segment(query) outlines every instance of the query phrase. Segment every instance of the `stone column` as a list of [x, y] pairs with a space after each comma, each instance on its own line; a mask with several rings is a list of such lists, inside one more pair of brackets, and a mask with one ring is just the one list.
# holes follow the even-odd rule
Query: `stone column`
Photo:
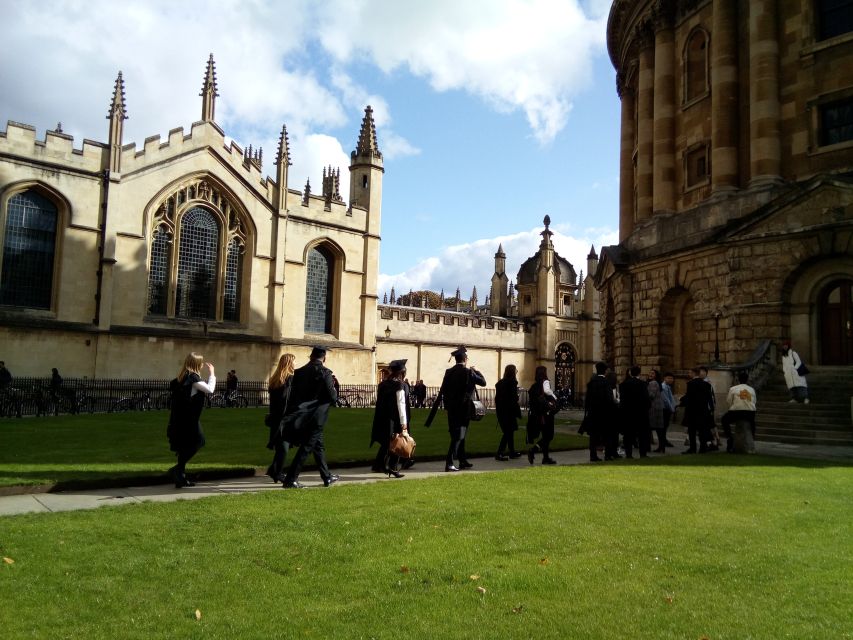
[[654, 214], [673, 211], [675, 207], [675, 98], [675, 50], [672, 12], [666, 2], [654, 15], [654, 109], [653, 210]]
[[650, 27], [646, 24], [639, 28], [635, 36], [638, 42], [639, 52], [638, 86], [637, 95], [637, 140], [638, 144], [637, 169], [637, 207], [636, 222], [651, 218], [653, 201], [653, 185], [654, 97], [654, 54], [653, 43]]
[[621, 99], [621, 136], [620, 159], [620, 192], [619, 241], [623, 241], [633, 232], [634, 220], [634, 180], [635, 182], [633, 159], [635, 136], [635, 100], [633, 87], [626, 86], [624, 77], [621, 73], [617, 78], [617, 91]]
[[781, 181], [780, 105], [779, 94], [779, 46], [777, 35], [776, 0], [752, 0], [749, 4], [749, 74], [750, 116], [750, 185]]
[[735, 0], [716, 0], [713, 9], [712, 36], [711, 47], [712, 57], [710, 63], [712, 116], [711, 179], [713, 194], [719, 194], [737, 189], [739, 182], [738, 153], [738, 78], [737, 55], [737, 9]]

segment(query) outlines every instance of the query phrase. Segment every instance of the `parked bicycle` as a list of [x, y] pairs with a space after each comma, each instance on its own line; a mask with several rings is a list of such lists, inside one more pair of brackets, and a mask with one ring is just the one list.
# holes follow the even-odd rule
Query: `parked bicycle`
[[144, 411], [154, 409], [150, 391], [147, 390], [139, 392], [133, 392], [130, 396], [120, 398], [111, 405], [109, 412], [122, 412], [134, 410], [140, 410]]
[[338, 399], [336, 403], [336, 406], [344, 408], [362, 408], [366, 406], [366, 400], [362, 395], [356, 392], [343, 392], [338, 395]]
[[0, 392], [0, 417], [16, 417], [21, 418], [23, 409], [23, 394], [21, 390], [13, 387], [8, 387]]
[[248, 399], [237, 391], [229, 392], [216, 392], [208, 397], [208, 407], [231, 408], [246, 408], [249, 404]]

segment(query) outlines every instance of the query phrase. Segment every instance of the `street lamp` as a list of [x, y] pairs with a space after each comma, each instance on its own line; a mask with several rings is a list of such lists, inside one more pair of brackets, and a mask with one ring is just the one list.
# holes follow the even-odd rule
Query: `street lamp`
[[719, 327], [719, 321], [722, 313], [719, 309], [714, 312], [713, 316], [715, 321], [715, 338], [714, 361], [717, 364], [721, 363], [720, 362]]
[[386, 339], [390, 339], [391, 331], [390, 326], [386, 325], [386, 329], [384, 331]]

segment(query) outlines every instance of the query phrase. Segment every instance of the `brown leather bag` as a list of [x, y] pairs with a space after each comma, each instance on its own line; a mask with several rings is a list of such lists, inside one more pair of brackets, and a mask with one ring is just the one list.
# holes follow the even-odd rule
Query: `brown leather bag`
[[412, 458], [414, 454], [416, 443], [413, 437], [409, 434], [408, 429], [404, 429], [401, 433], [394, 433], [390, 440], [388, 450], [389, 454], [397, 456], [401, 458]]

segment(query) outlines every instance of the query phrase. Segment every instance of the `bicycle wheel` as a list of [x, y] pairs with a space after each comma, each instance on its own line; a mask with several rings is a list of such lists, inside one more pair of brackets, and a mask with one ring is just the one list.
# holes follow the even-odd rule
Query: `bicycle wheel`
[[364, 408], [365, 406], [365, 402], [364, 398], [360, 395], [356, 395], [353, 400], [351, 405], [357, 408]]
[[121, 398], [112, 405], [109, 412], [124, 412], [129, 411], [132, 407], [132, 402], [130, 398]]
[[242, 395], [237, 395], [231, 398], [232, 407], [247, 408], [249, 405], [248, 399]]

